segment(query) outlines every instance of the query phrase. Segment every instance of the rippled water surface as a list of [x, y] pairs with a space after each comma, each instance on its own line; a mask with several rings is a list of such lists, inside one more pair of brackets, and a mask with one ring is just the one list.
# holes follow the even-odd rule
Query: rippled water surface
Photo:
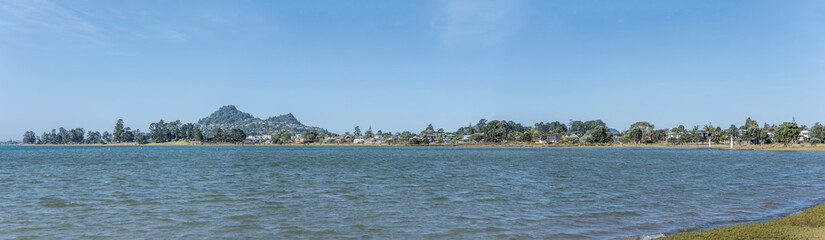
[[107, 237], [123, 239], [146, 238], [158, 239], [179, 238], [448, 238], [575, 238], [613, 238], [676, 231], [774, 217], [802, 209], [822, 201], [825, 191], [825, 152], [777, 152], [663, 149], [507, 148], [345, 147], [221, 146], [121, 146], [109, 148], [105, 146], [0, 146], [0, 238], [78, 238]]

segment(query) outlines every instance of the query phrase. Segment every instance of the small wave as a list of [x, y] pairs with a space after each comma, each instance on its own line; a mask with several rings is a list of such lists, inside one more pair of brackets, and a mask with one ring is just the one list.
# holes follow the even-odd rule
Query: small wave
[[616, 239], [619, 240], [650, 240], [660, 238], [662, 238], [666, 236], [662, 233], [656, 233], [658, 234], [644, 235], [635, 236], [623, 238]]
[[44, 197], [40, 199], [40, 202], [42, 206], [52, 208], [56, 208], [69, 207], [78, 205], [77, 203], [69, 201], [64, 199], [51, 197]]
[[251, 215], [247, 214], [244, 214], [240, 215], [236, 215], [227, 217], [227, 219], [234, 220], [243, 220], [256, 219], [260, 216]]

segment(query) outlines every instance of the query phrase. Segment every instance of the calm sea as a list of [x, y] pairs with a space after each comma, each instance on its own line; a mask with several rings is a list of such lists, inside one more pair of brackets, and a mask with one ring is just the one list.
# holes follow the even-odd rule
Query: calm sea
[[119, 239], [222, 238], [234, 239], [243, 238], [374, 238], [378, 239], [431, 238], [456, 239], [494, 238], [601, 239], [667, 233], [780, 216], [820, 203], [825, 195], [825, 152], [781, 152], [662, 149], [528, 148], [381, 147], [225, 146], [123, 146], [114, 147], [99, 146], [2, 146], [0, 150], [0, 238], [115, 238]]

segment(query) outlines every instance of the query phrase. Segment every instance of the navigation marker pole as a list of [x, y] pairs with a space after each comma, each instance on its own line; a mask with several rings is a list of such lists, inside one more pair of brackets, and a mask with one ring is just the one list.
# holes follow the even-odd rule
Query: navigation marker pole
[[708, 138], [709, 148], [712, 148], [712, 143], [710, 135], [710, 133], [708, 133]]
[[730, 145], [730, 149], [733, 149], [734, 147], [733, 136], [731, 135], [730, 137], [731, 141]]

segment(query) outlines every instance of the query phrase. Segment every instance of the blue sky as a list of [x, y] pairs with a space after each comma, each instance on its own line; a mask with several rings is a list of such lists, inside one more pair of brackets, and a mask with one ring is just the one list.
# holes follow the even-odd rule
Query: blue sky
[[351, 131], [355, 125], [388, 131], [422, 130], [429, 124], [451, 131], [481, 118], [514, 120], [531, 126], [533, 122], [602, 119], [612, 128], [625, 129], [634, 121], [650, 121], [659, 128], [683, 125], [742, 125], [747, 116], [761, 122], [780, 123], [793, 117], [803, 126], [825, 121], [825, 105], [821, 96], [825, 87], [825, 4], [821, 1], [436, 1], [94, 1], [0, 0], [0, 139], [20, 139], [24, 131], [33, 130], [39, 133], [60, 127], [110, 131], [118, 118], [123, 118], [128, 126], [146, 131], [149, 123], [161, 119], [194, 122], [229, 103], [260, 118], [292, 112], [301, 122], [338, 132]]

